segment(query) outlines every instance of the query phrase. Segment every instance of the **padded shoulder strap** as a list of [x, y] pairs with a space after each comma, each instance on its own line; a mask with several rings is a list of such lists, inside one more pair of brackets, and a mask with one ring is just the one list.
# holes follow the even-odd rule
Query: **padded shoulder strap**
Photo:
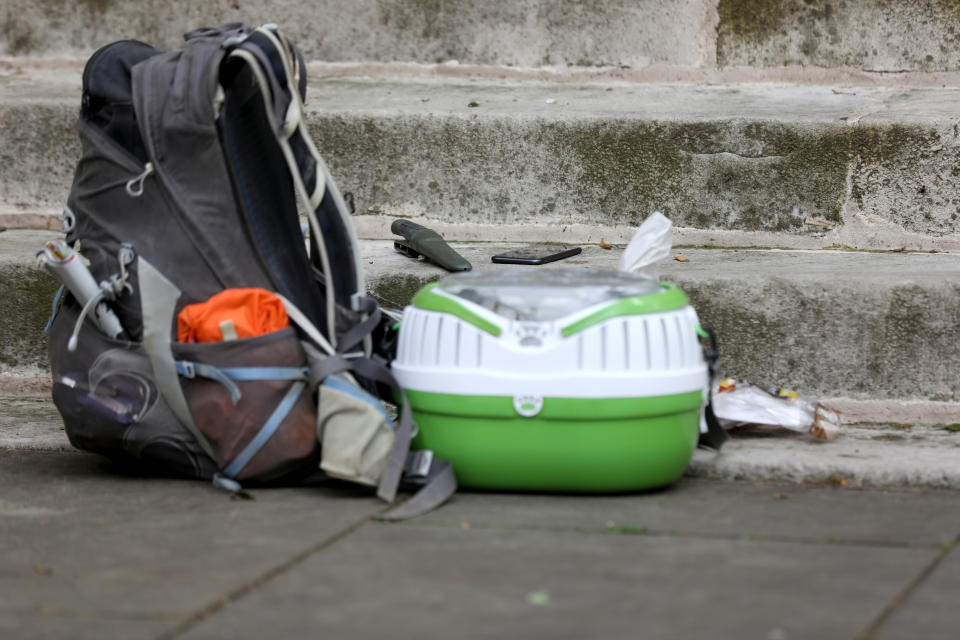
[[348, 210], [325, 164], [307, 132], [303, 117], [304, 109], [300, 89], [305, 86], [306, 70], [294, 47], [272, 28], [261, 26], [230, 50], [229, 58], [242, 60], [249, 65], [260, 88], [268, 118], [291, 174], [299, 198], [307, 214], [318, 251], [316, 263], [324, 275], [327, 289], [326, 321], [329, 341], [336, 347], [337, 335], [347, 328], [336, 326], [336, 304], [349, 309], [354, 295], [365, 291], [357, 249], [356, 238]]

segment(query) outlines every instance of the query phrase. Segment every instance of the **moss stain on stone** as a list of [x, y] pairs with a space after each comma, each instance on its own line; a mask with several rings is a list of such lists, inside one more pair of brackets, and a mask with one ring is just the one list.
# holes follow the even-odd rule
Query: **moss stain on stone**
[[424, 277], [404, 273], [383, 276], [368, 284], [369, 293], [382, 304], [390, 308], [402, 308], [409, 304], [418, 291], [428, 283], [438, 280], [443, 274], [439, 273]]
[[790, 4], [790, 0], [720, 0], [717, 9], [720, 18], [718, 29], [721, 34], [727, 32], [735, 37], [761, 43], [782, 27], [787, 12], [786, 5]]
[[0, 271], [0, 298], [14, 302], [0, 316], [0, 364], [11, 366], [47, 366], [47, 338], [43, 331], [50, 314], [51, 303], [59, 284], [50, 276], [35, 268], [23, 266], [10, 266]]
[[598, 123], [549, 123], [543, 128], [541, 141], [558, 161], [556, 180], [561, 191], [571, 191], [571, 199], [586, 209], [598, 208], [619, 224], [636, 225], [651, 212], [659, 209], [681, 226], [780, 231], [801, 230], [805, 217], [819, 216], [840, 224], [849, 159], [849, 142], [845, 128], [811, 133], [775, 123], [754, 124], [743, 127], [731, 122], [683, 123], [660, 123], [611, 121]]

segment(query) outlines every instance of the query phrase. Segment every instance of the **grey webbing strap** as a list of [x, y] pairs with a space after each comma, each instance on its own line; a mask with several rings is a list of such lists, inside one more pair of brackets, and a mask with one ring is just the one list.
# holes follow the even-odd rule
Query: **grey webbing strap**
[[457, 491], [457, 482], [452, 466], [448, 461], [435, 459], [432, 464], [427, 479], [427, 483], [408, 500], [395, 508], [377, 517], [377, 519], [385, 521], [398, 521], [413, 518], [433, 510], [448, 500]]
[[151, 363], [157, 388], [171, 410], [184, 427], [191, 433], [210, 458], [216, 460], [212, 447], [194, 422], [181, 387], [173, 354], [170, 346], [175, 307], [182, 292], [142, 256], [137, 259], [143, 324], [143, 346]]
[[311, 390], [316, 390], [328, 376], [351, 370], [352, 366], [350, 361], [339, 355], [334, 355], [328, 357], [316, 360], [311, 362], [309, 377], [309, 383]]
[[371, 298], [367, 296], [359, 297], [360, 307], [357, 311], [368, 316], [365, 320], [355, 325], [349, 330], [342, 335], [338, 341], [338, 350], [341, 352], [348, 352], [356, 345], [362, 341], [376, 329], [380, 322], [381, 316], [381, 312], [376, 302]]
[[413, 437], [413, 420], [410, 405], [402, 389], [392, 374], [385, 366], [370, 359], [360, 358], [351, 362], [352, 369], [358, 374], [369, 379], [386, 384], [399, 391], [402, 397], [400, 417], [393, 445], [386, 459], [378, 488], [377, 495], [382, 499], [391, 503], [395, 498], [411, 441]]

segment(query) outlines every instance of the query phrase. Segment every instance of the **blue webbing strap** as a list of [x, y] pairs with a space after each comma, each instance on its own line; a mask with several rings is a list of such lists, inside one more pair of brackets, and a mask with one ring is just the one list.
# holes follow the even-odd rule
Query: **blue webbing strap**
[[207, 364], [181, 360], [174, 362], [178, 374], [187, 378], [194, 378], [198, 376], [214, 380], [226, 387], [230, 393], [233, 404], [236, 405], [243, 396], [234, 381], [279, 380], [286, 380], [303, 381], [307, 379], [309, 368], [301, 367], [251, 367], [219, 368]]
[[44, 334], [49, 334], [57, 315], [58, 307], [61, 298], [65, 290], [65, 285], [61, 285], [56, 293], [52, 303], [51, 315], [44, 329]]
[[258, 433], [230, 465], [224, 470], [223, 475], [233, 479], [256, 454], [272, 436], [279, 426], [287, 416], [299, 398], [306, 385], [305, 381], [296, 381], [290, 388], [287, 393]]
[[219, 369], [229, 378], [236, 381], [267, 380], [306, 380], [309, 370], [307, 367], [239, 367], [237, 368], [225, 368]]
[[233, 405], [237, 405], [240, 400], [242, 395], [238, 387], [221, 370], [216, 367], [202, 363], [197, 363], [188, 361], [179, 360], [175, 361], [176, 372], [181, 376], [192, 379], [198, 376], [214, 380], [226, 387], [230, 394]]

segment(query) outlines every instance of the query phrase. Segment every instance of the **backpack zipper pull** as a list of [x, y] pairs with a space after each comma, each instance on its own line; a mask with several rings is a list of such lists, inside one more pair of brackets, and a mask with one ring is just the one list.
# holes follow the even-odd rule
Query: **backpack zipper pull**
[[126, 184], [126, 190], [129, 195], [133, 197], [139, 197], [143, 194], [144, 180], [154, 172], [154, 167], [152, 162], [147, 162], [142, 173], [130, 180]]

